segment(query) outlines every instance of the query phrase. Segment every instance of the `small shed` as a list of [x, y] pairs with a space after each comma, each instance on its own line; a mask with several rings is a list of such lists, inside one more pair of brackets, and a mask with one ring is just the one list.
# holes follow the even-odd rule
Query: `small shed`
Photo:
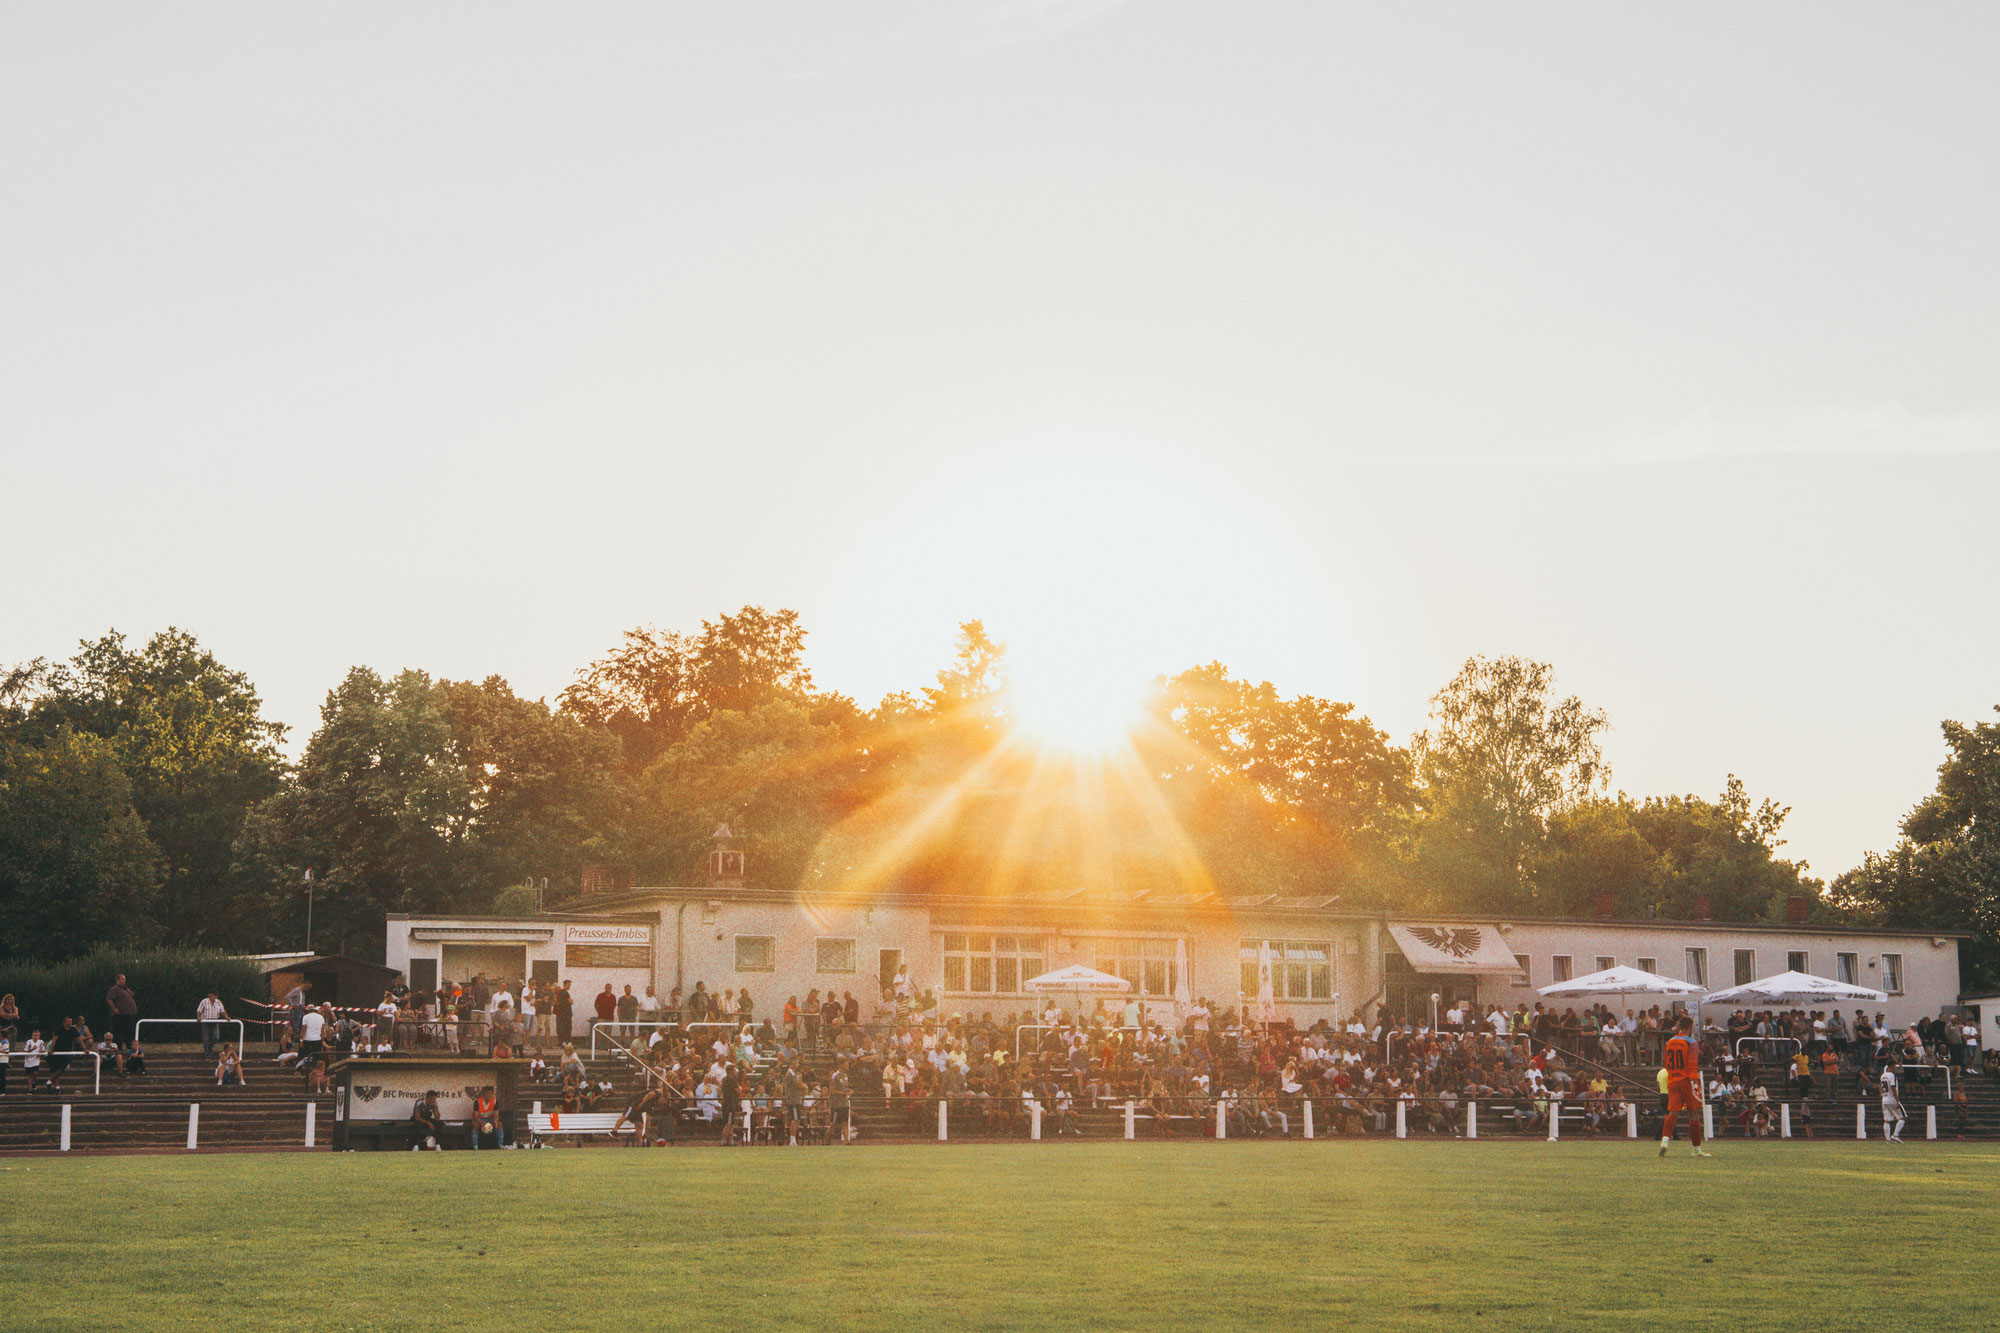
[[331, 955], [300, 952], [249, 956], [268, 975], [271, 1003], [281, 1003], [285, 995], [302, 981], [310, 983], [310, 999], [315, 1003], [331, 1003], [339, 1007], [373, 1007], [400, 976], [396, 969], [337, 954]]

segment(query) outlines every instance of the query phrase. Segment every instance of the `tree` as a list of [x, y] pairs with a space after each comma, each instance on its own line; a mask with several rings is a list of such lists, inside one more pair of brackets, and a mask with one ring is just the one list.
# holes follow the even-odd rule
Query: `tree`
[[1716, 919], [1743, 922], [1780, 920], [1786, 897], [1803, 894], [1818, 901], [1822, 885], [1806, 876], [1802, 866], [1776, 856], [1784, 841], [1778, 833], [1789, 810], [1768, 799], [1753, 806], [1742, 780], [1731, 774], [1719, 799], [1711, 801], [1693, 795], [1587, 800], [1549, 817], [1545, 838], [1529, 866], [1538, 906], [1556, 914], [1581, 915], [1595, 911], [1599, 894], [1609, 895], [1615, 914], [1626, 917], [1693, 918], [1703, 903]]
[[156, 906], [159, 928], [175, 942], [230, 940], [236, 936], [234, 846], [247, 811], [279, 790], [284, 767], [279, 748], [285, 728], [261, 716], [261, 701], [246, 675], [223, 666], [192, 634], [170, 627], [134, 651], [116, 630], [88, 643], [66, 664], [17, 668], [8, 683], [32, 693], [32, 703], [16, 718], [15, 733], [31, 744], [69, 729], [109, 740], [129, 781], [131, 801], [162, 858], [164, 874]]
[[1532, 906], [1535, 894], [1526, 870], [1544, 837], [1549, 819], [1604, 791], [1610, 777], [1597, 737], [1609, 726], [1605, 713], [1585, 707], [1575, 696], [1553, 700], [1553, 668], [1518, 657], [1489, 658], [1474, 656], [1432, 701], [1432, 727], [1414, 737], [1412, 747], [1422, 792], [1423, 818], [1414, 825], [1408, 845], [1420, 874], [1443, 900], [1459, 899], [1455, 906], [1493, 910]]
[[2000, 983], [2000, 723], [1965, 724], [1948, 720], [1941, 725], [1949, 754], [1939, 769], [1936, 790], [1921, 801], [1904, 820], [1900, 842], [1887, 854], [1869, 854], [1861, 865], [1839, 877], [1832, 888], [1835, 903], [1867, 919], [1891, 926], [1965, 931], [1972, 937], [1963, 944], [1964, 989], [1974, 990]]
[[163, 862], [132, 805], [130, 785], [113, 743], [88, 732], [63, 729], [35, 744], [0, 737], [0, 957], [64, 959], [101, 944], [144, 941], [151, 933]]
[[620, 645], [585, 667], [559, 697], [563, 710], [585, 722], [608, 729], [621, 740], [628, 769], [641, 773], [690, 729], [720, 710], [746, 711], [781, 698], [803, 699], [813, 695], [812, 677], [802, 660], [805, 632], [795, 611], [770, 612], [748, 605], [735, 614], [704, 622], [697, 636], [646, 626], [627, 631]]

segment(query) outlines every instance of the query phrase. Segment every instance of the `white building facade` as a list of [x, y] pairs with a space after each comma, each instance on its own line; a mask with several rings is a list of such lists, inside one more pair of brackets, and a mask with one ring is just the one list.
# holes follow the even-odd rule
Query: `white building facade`
[[886, 894], [861, 902], [720, 887], [633, 889], [593, 910], [520, 918], [390, 916], [386, 960], [420, 990], [446, 980], [568, 980], [580, 1001], [603, 989], [653, 986], [663, 999], [675, 989], [750, 990], [758, 1016], [775, 1016], [789, 996], [853, 994], [868, 1018], [882, 1015], [882, 990], [900, 967], [949, 1014], [1006, 1016], [1036, 1004], [1022, 983], [1043, 972], [1079, 963], [1126, 978], [1149, 1009], [1170, 1009], [1183, 947], [1190, 993], [1225, 1008], [1255, 1003], [1260, 946], [1269, 943], [1278, 1013], [1300, 1024], [1344, 1020], [1357, 1009], [1428, 1016], [1432, 997], [1533, 1007], [1539, 986], [1622, 963], [1717, 989], [1791, 969], [1885, 990], [1890, 1020], [1905, 1023], [1959, 1001], [1958, 938], [1942, 933], [1691, 922], [1413, 917], [1340, 911], [1336, 902], [1301, 898], [1055, 892], [1002, 899]]

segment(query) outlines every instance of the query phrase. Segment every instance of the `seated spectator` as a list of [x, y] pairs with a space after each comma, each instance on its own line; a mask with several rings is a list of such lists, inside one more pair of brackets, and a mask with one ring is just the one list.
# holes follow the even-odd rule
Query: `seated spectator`
[[240, 1060], [233, 1043], [224, 1043], [221, 1048], [221, 1052], [216, 1068], [216, 1081], [218, 1086], [246, 1087]]
[[434, 1151], [442, 1150], [445, 1124], [439, 1104], [437, 1091], [431, 1089], [417, 1103], [412, 1111], [411, 1122], [416, 1128], [417, 1142], [413, 1144], [412, 1151], [427, 1148]]

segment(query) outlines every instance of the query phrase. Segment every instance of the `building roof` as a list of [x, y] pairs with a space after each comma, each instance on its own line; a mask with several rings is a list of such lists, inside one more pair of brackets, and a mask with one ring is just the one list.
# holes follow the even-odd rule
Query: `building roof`
[[[1338, 907], [1338, 895], [1232, 894], [1186, 891], [1055, 888], [1000, 895], [953, 894], [894, 885], [867, 899], [864, 905], [927, 907], [951, 911], [1034, 908], [1101, 913], [1108, 909], [1151, 915], [1177, 914], [1194, 908], [1204, 913], [1244, 913], [1306, 917], [1325, 921], [1549, 925], [1628, 929], [1743, 932], [1959, 939], [1970, 938], [1966, 931], [1817, 923], [1533, 916], [1495, 912], [1477, 914], [1374, 911]], [[776, 905], [827, 904], [831, 899], [785, 891], [719, 886], [691, 887], [638, 887], [605, 900], [605, 909], [668, 901], [720, 901]], [[623, 919], [608, 911], [566, 914], [573, 919]]]

